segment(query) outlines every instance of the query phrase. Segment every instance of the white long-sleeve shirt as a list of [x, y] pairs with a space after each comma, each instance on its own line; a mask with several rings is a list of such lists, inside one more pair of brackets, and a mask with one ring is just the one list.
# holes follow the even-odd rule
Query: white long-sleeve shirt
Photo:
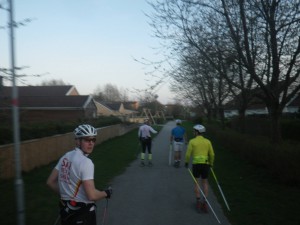
[[145, 124], [141, 126], [140, 127], [138, 133], [138, 137], [141, 138], [147, 138], [151, 137], [151, 133], [157, 134], [156, 133], [158, 132], [155, 130], [150, 126], [146, 124]]

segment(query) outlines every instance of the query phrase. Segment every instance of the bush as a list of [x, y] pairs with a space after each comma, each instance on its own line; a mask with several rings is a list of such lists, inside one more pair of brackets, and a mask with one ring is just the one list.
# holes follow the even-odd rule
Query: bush
[[[71, 132], [80, 124], [86, 123], [90, 124], [95, 127], [102, 127], [121, 123], [120, 119], [114, 116], [106, 117], [103, 116], [93, 120], [81, 120], [77, 122], [65, 122], [61, 121], [57, 122], [50, 122], [40, 123], [28, 125], [22, 125], [21, 123], [20, 130], [20, 140], [23, 141], [27, 140], [34, 139], [60, 134]], [[13, 142], [13, 128], [10, 126], [2, 126], [0, 129], [1, 137], [0, 141], [0, 145], [9, 144]]]
[[240, 134], [228, 128], [224, 130], [218, 128], [218, 127], [209, 125], [208, 130], [212, 135], [224, 148], [234, 152], [238, 154], [242, 158], [248, 161], [257, 166], [266, 168], [269, 172], [273, 176], [280, 181], [286, 184], [295, 185], [300, 185], [300, 166], [299, 162], [300, 158], [300, 143], [297, 144], [285, 141], [282, 145], [275, 145], [269, 142], [269, 138], [255, 136], [244, 134]]
[[[253, 116], [247, 116], [245, 119], [245, 128], [244, 133], [249, 134], [257, 136], [261, 136], [270, 137], [270, 131], [271, 127], [270, 120], [265, 116], [255, 116], [251, 115]], [[281, 129], [282, 136], [283, 140], [292, 140], [299, 141], [299, 137], [298, 133], [300, 129], [300, 121], [299, 119], [283, 117], [280, 121]], [[241, 121], [238, 120], [238, 118], [233, 118], [226, 122], [226, 126], [227, 128], [231, 128], [237, 131], [241, 130], [242, 124], [241, 126]]]

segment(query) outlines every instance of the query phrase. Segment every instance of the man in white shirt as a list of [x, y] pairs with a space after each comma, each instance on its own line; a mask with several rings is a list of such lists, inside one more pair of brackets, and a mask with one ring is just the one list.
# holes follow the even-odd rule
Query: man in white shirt
[[63, 156], [62, 156], [50, 175], [46, 184], [60, 196], [60, 210], [61, 224], [64, 225], [82, 224], [89, 225], [96, 225], [95, 201], [106, 198], [110, 198], [112, 193], [111, 187], [103, 192], [95, 188], [94, 179], [94, 165], [91, 159], [87, 156], [92, 153], [96, 141], [97, 131], [94, 127], [84, 124], [77, 127], [74, 131], [76, 144], [76, 148], [68, 152]]
[[139, 141], [140, 139], [142, 147], [141, 160], [141, 165], [142, 167], [145, 166], [144, 159], [145, 161], [145, 153], [147, 149], [148, 155], [148, 165], [151, 166], [153, 165], [152, 160], [152, 151], [151, 153], [152, 142], [151, 133], [157, 134], [156, 133], [158, 132], [152, 128], [149, 124], [149, 120], [145, 118], [144, 123], [142, 126], [140, 126], [138, 133]]

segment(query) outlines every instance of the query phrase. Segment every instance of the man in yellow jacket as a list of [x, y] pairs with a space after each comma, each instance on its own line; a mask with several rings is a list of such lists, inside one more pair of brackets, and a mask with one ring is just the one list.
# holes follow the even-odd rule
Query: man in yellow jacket
[[213, 148], [211, 142], [202, 135], [206, 130], [203, 125], [198, 124], [193, 127], [194, 131], [195, 138], [191, 139], [189, 142], [187, 150], [185, 157], [185, 167], [188, 168], [189, 163], [192, 156], [192, 168], [193, 176], [197, 179], [201, 179], [201, 183], [203, 192], [206, 198], [202, 197], [200, 191], [198, 187], [196, 183], [194, 188], [197, 200], [197, 204], [196, 206], [199, 211], [202, 209], [204, 212], [208, 212], [208, 206], [205, 200], [208, 195], [208, 178], [210, 167], [212, 167], [214, 162], [214, 158], [215, 156]]

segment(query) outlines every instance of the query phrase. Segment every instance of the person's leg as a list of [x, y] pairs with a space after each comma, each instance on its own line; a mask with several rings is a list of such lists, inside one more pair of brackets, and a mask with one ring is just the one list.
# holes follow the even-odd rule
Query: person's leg
[[[202, 207], [201, 200], [201, 193], [200, 191], [197, 183], [195, 183], [194, 186], [194, 190], [196, 198], [196, 207], [198, 211], [199, 213]], [[198, 164], [193, 164], [193, 168], [192, 166], [193, 171], [193, 175], [197, 182], [198, 179], [199, 181], [200, 175], [200, 165]]]
[[148, 156], [148, 160], [149, 166], [152, 166], [152, 150], [151, 152], [152, 146], [152, 140], [150, 139], [148, 139], [147, 146]]
[[183, 149], [183, 143], [180, 143], [178, 146], [177, 158], [178, 164], [178, 168], [180, 166], [181, 160], [181, 153]]
[[146, 146], [147, 148], [145, 140], [142, 140], [141, 142], [142, 146], [141, 161], [141, 166], [142, 166], [146, 165], [144, 163], [145, 156]]
[[203, 192], [206, 198], [208, 197], [208, 179], [201, 179], [202, 186], [203, 188]]
[[206, 200], [208, 196], [209, 187], [207, 186], [209, 185], [208, 182], [209, 166], [210, 165], [204, 164], [202, 164], [201, 167], [201, 178], [202, 176], [201, 183], [203, 192], [205, 196], [205, 199], [203, 195], [202, 204], [203, 211], [207, 213], [208, 211], [208, 205]]
[[174, 154], [174, 166], [177, 167], [178, 167], [178, 147], [179, 147], [177, 142], [174, 142], [173, 146]]

